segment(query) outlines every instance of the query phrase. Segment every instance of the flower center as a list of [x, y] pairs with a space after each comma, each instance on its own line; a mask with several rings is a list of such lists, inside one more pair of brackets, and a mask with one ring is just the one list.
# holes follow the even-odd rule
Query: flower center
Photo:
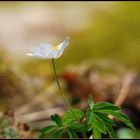
[[51, 49], [54, 50], [58, 50], [60, 48], [57, 46], [52, 46]]

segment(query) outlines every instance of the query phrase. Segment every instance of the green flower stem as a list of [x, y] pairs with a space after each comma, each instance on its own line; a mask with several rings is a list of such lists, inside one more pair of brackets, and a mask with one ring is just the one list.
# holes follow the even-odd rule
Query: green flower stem
[[62, 95], [69, 109], [73, 115], [75, 119], [79, 122], [79, 120], [74, 113], [71, 106], [68, 101], [61, 89], [57, 76], [55, 65], [54, 59], [52, 59], [52, 63], [55, 77], [57, 85], [61, 95]]

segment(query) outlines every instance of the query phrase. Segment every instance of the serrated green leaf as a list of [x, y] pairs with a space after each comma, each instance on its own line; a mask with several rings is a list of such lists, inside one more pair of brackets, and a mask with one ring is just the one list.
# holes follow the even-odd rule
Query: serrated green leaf
[[70, 131], [68, 130], [70, 129], [67, 129], [68, 135], [70, 139], [74, 138]]
[[134, 130], [136, 131], [136, 129], [132, 122], [130, 120], [129, 123], [126, 125], [128, 126]]
[[[75, 122], [76, 121], [75, 118], [71, 112], [72, 111], [69, 111], [64, 114], [63, 123], [66, 124], [67, 124], [71, 122]], [[78, 119], [81, 119], [84, 115], [83, 111], [79, 109], [72, 109], [74, 113]]]
[[57, 128], [56, 126], [52, 125], [45, 127], [41, 129], [41, 133], [46, 133], [51, 131]]
[[95, 110], [106, 110], [104, 109], [111, 110], [120, 111], [120, 108], [119, 107], [107, 102], [99, 102], [95, 104], [94, 107]]
[[55, 122], [57, 124], [55, 125], [62, 126], [62, 121], [59, 115], [57, 114], [51, 116], [51, 120]]
[[[111, 115], [125, 123], [125, 124], [135, 130], [135, 128], [131, 122], [128, 116], [125, 115], [114, 111], [108, 110], [101, 110], [102, 113], [110, 114]], [[100, 110], [99, 109], [99, 111], [100, 111]]]
[[41, 133], [39, 137], [39, 138], [43, 138], [48, 134], [56, 130], [58, 127], [53, 125], [51, 125], [46, 127], [45, 127], [41, 129]]
[[105, 124], [102, 119], [100, 119], [94, 112], [94, 115], [92, 125], [93, 125], [101, 132], [105, 134], [106, 134], [106, 129]]
[[100, 139], [101, 137], [101, 132], [97, 129], [95, 125], [93, 123], [92, 128], [93, 128], [92, 133], [92, 137], [95, 139]]
[[87, 119], [87, 124], [91, 124], [91, 123], [93, 120], [93, 112], [89, 110], [87, 113], [87, 117], [86, 121]]
[[98, 117], [98, 119], [102, 119], [104, 123], [112, 126], [116, 126], [115, 122], [114, 122], [105, 115], [102, 113], [98, 112], [94, 112]]
[[117, 137], [116, 134], [111, 125], [106, 125], [106, 128], [108, 133], [111, 138], [116, 138]]
[[[96, 117], [97, 114], [98, 117], [97, 118], [102, 120], [104, 122], [105, 130], [109, 133], [110, 137], [113, 137], [111, 138], [115, 137], [115, 134], [113, 129], [112, 126], [115, 126], [115, 123], [105, 115], [102, 113], [98, 112], [94, 112]], [[110, 131], [109, 132], [109, 130], [110, 130]]]
[[93, 98], [94, 97], [90, 96], [88, 98], [88, 105], [90, 110], [92, 110], [94, 106]]
[[78, 138], [77, 134], [72, 130], [67, 128], [67, 131], [70, 139], [74, 138]]
[[62, 138], [60, 137], [64, 134], [65, 130], [64, 128], [60, 128], [48, 134], [47, 138], [51, 139]]
[[86, 125], [84, 124], [74, 123], [70, 123], [72, 124], [69, 124], [68, 128], [76, 132], [82, 132], [86, 131]]

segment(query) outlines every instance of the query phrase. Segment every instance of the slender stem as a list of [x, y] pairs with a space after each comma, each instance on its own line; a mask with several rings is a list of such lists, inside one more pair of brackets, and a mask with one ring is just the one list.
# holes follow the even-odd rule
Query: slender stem
[[74, 113], [71, 106], [68, 101], [61, 89], [57, 76], [56, 70], [55, 66], [54, 59], [52, 59], [52, 63], [55, 77], [57, 85], [58, 85], [58, 90], [59, 88], [60, 93], [63, 97], [69, 109], [73, 115], [75, 119], [79, 122], [79, 120]]

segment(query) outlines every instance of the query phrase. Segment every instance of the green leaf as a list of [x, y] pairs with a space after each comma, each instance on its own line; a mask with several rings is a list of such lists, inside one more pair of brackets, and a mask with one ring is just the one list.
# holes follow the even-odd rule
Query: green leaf
[[68, 128], [76, 132], [82, 132], [86, 131], [86, 124], [72, 123], [70, 124], [69, 124]]
[[3, 137], [3, 138], [8, 139], [20, 139], [20, 134], [18, 130], [16, 128], [12, 127], [6, 127], [8, 128], [4, 128], [1, 133], [2, 133]]
[[92, 128], [93, 128], [92, 133], [92, 137], [95, 139], [100, 139], [101, 137], [101, 132], [97, 129], [95, 125], [93, 123]]
[[57, 124], [55, 125], [62, 126], [62, 121], [59, 115], [57, 114], [51, 116], [51, 120], [55, 122]]
[[111, 110], [120, 111], [120, 108], [119, 107], [107, 102], [99, 102], [94, 105], [94, 109], [99, 110], [106, 110], [104, 109]]
[[72, 130], [67, 128], [67, 133], [68, 131], [69, 138], [78, 138], [77, 134]]
[[93, 113], [90, 109], [87, 113], [87, 117], [86, 121], [87, 119], [87, 124], [91, 124], [91, 123], [93, 120]]
[[126, 125], [128, 126], [134, 130], [136, 131], [136, 129], [132, 122], [130, 120], [129, 123]]
[[98, 117], [98, 119], [102, 119], [102, 121], [106, 124], [113, 126], [116, 126], [115, 122], [114, 122], [105, 115], [102, 113], [98, 112], [94, 112]]
[[[64, 114], [63, 123], [66, 124], [70, 123], [71, 122], [76, 121], [74, 116], [73, 115], [71, 111], [69, 111]], [[78, 119], [81, 119], [84, 115], [83, 111], [82, 111], [79, 109], [72, 109], [74, 113]]]
[[111, 138], [116, 138], [117, 137], [115, 132], [112, 127], [112, 126], [107, 124], [106, 127], [108, 133]]
[[56, 130], [58, 127], [53, 125], [51, 125], [46, 127], [45, 127], [41, 129], [41, 133], [39, 137], [39, 138], [43, 138], [48, 134]]
[[102, 113], [98, 112], [94, 112], [95, 116], [97, 116], [97, 118], [102, 120], [106, 131], [109, 133], [110, 137], [112, 137], [112, 138], [116, 136], [114, 131], [112, 127], [113, 126], [115, 126], [115, 123], [105, 115]]
[[92, 125], [93, 125], [101, 132], [105, 134], [106, 134], [106, 127], [104, 121], [101, 119], [95, 114], [94, 115]]
[[10, 126], [10, 120], [6, 115], [5, 117], [1, 119], [1, 126], [2, 128], [6, 128]]
[[50, 133], [49, 133], [47, 138], [51, 138], [52, 139], [57, 138], [61, 138], [61, 137], [64, 133], [65, 132], [64, 128], [60, 128], [56, 130]]
[[[114, 111], [108, 110], [101, 110], [102, 113], [104, 113], [112, 115], [118, 119], [122, 121], [128, 126], [135, 130], [136, 130], [132, 123], [131, 122], [128, 116], [125, 115]], [[100, 110], [99, 109], [99, 111], [100, 111]]]
[[94, 97], [90, 96], [88, 98], [88, 105], [90, 110], [92, 110], [94, 106], [93, 98]]

